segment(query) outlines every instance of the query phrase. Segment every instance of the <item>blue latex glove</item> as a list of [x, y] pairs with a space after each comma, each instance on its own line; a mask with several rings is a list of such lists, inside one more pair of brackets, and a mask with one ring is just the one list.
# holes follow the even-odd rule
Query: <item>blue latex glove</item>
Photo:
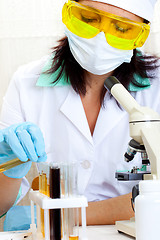
[[46, 161], [47, 157], [46, 153], [45, 152], [45, 148], [43, 136], [41, 131], [38, 126], [32, 123], [28, 122], [24, 122], [24, 123], [12, 125], [10, 127], [0, 130], [0, 164], [10, 160], [18, 157], [21, 161], [26, 162], [29, 158], [31, 161], [28, 162], [15, 167], [4, 172], [5, 175], [12, 178], [21, 178], [26, 175], [30, 168], [32, 164], [32, 161], [35, 162], [39, 162]]

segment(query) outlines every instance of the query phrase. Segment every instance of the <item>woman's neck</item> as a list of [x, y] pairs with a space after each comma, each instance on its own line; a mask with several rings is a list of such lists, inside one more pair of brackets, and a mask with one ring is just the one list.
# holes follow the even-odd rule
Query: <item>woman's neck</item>
[[105, 81], [107, 77], [111, 76], [113, 72], [110, 72], [103, 75], [97, 75], [90, 73], [86, 71], [85, 74], [86, 84], [87, 82], [86, 87], [86, 94], [95, 94], [97, 97], [101, 95], [102, 90], [104, 86], [104, 81]]
[[101, 97], [102, 91], [104, 87], [104, 82], [107, 77], [111, 76], [112, 73], [104, 74], [106, 75], [96, 75], [86, 72], [85, 76], [87, 84], [86, 91], [86, 93], [83, 97], [81, 94], [81, 99], [86, 116], [90, 130], [92, 136], [94, 131], [94, 130], [99, 113], [101, 106]]

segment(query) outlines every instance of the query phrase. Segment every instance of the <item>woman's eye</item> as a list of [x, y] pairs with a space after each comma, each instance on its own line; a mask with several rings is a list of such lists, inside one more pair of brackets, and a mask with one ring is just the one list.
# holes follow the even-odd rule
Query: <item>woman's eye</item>
[[92, 24], [96, 24], [96, 23], [100, 22], [100, 16], [97, 14], [93, 12], [82, 10], [80, 14], [81, 14], [80, 17], [81, 15], [81, 20], [84, 22]]
[[132, 28], [130, 28], [126, 26], [121, 25], [117, 23], [114, 23], [114, 25], [117, 31], [122, 32], [120, 33], [125, 33], [131, 29]]
[[97, 21], [97, 19], [95, 18], [89, 18], [82, 15], [81, 16], [82, 21], [86, 22], [87, 23], [92, 23]]

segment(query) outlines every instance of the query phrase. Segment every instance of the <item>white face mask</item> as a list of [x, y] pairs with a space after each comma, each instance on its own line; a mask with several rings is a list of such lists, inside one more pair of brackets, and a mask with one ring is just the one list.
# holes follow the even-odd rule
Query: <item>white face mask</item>
[[89, 39], [82, 38], [74, 34], [67, 29], [66, 29], [65, 33], [68, 38], [69, 44], [70, 49], [73, 55], [76, 60], [81, 66], [83, 68], [89, 72], [90, 72], [97, 75], [102, 75], [112, 71], [122, 64], [124, 62], [130, 63], [128, 62], [130, 62], [133, 55], [133, 50], [121, 50], [111, 47], [107, 42], [105, 36], [103, 32], [101, 32], [93, 38]]

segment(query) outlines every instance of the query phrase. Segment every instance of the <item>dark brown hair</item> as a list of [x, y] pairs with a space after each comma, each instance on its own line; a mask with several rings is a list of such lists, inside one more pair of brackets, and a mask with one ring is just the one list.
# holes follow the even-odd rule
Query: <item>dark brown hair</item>
[[[71, 84], [73, 88], [76, 92], [80, 94], [85, 95], [86, 91], [86, 83], [84, 77], [84, 71], [83, 69], [75, 59], [72, 54], [69, 47], [68, 39], [66, 37], [59, 40], [59, 44], [55, 47], [53, 49], [53, 54], [54, 58], [53, 59], [51, 68], [47, 71], [48, 75], [53, 73], [57, 70], [59, 69], [59, 73], [55, 81], [53, 82], [55, 83], [59, 81], [64, 71], [65, 71], [66, 77], [66, 81]], [[153, 70], [157, 68], [157, 64], [158, 58], [153, 56], [147, 56], [143, 55], [139, 50], [134, 49], [133, 54], [133, 56], [130, 63], [122, 63], [119, 67], [115, 69], [113, 75], [117, 77], [120, 82], [127, 88], [128, 88], [129, 83], [132, 82], [135, 86], [146, 87], [146, 86], [139, 83], [138, 83], [134, 77], [134, 74], [138, 74], [141, 78], [153, 78]]]

